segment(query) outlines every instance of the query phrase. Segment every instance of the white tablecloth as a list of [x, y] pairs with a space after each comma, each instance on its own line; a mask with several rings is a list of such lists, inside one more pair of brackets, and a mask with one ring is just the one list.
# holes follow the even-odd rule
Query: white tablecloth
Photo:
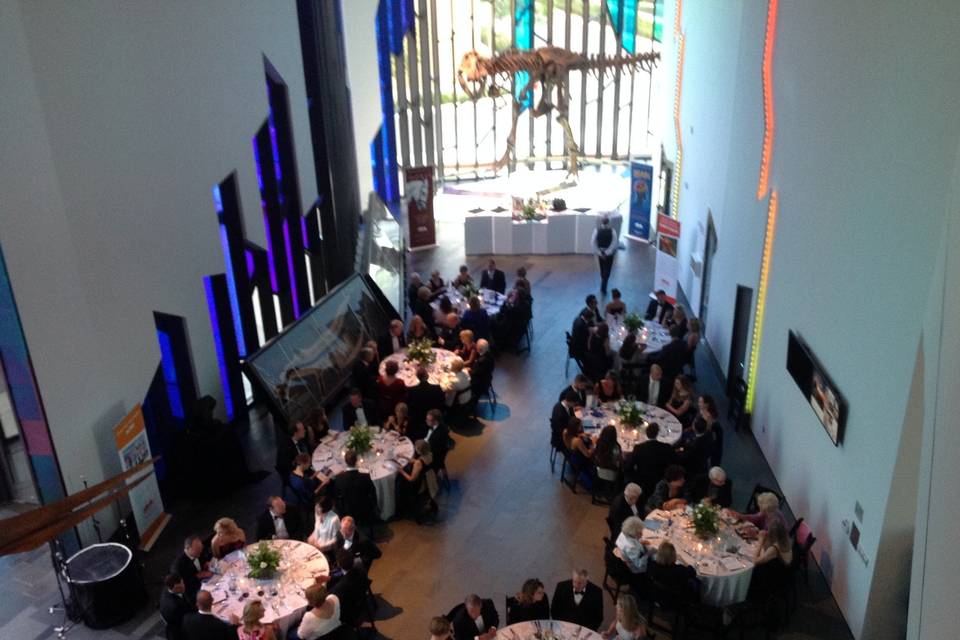
[[[589, 434], [597, 433], [605, 426], [612, 423], [618, 430], [618, 441], [624, 454], [629, 453], [636, 445], [646, 441], [645, 425], [641, 424], [636, 428], [627, 428], [622, 425], [618, 416], [619, 403], [624, 401], [603, 404], [585, 411], [579, 407], [574, 414], [582, 420], [585, 432]], [[680, 438], [682, 430], [682, 426], [677, 418], [667, 411], [656, 406], [636, 401], [636, 403], [645, 413], [645, 422], [656, 422], [660, 428], [657, 440], [672, 445], [676, 444]]]
[[[483, 307], [491, 317], [500, 313], [502, 307], [506, 300], [506, 295], [486, 288], [479, 289], [481, 302]], [[461, 314], [468, 309], [468, 300], [455, 288], [449, 285], [444, 294], [448, 297], [453, 305]], [[430, 304], [435, 311], [439, 311], [439, 297]]]
[[[396, 502], [395, 477], [398, 469], [403, 467], [414, 455], [414, 446], [410, 440], [391, 431], [384, 432], [373, 426], [374, 437], [372, 450], [360, 458], [357, 466], [361, 471], [370, 473], [376, 492], [381, 518], [388, 519], [396, 513]], [[312, 465], [317, 472], [329, 476], [335, 476], [347, 468], [343, 460], [348, 432], [334, 432], [323, 438], [313, 454]]]
[[531, 621], [518, 623], [498, 629], [496, 637], [497, 640], [534, 640], [535, 638], [545, 640], [602, 640], [602, 636], [598, 633], [587, 628], [570, 622], [547, 620]]
[[[655, 321], [644, 321], [644, 327], [638, 335], [638, 344], [646, 344], [645, 354], [651, 354], [659, 351], [672, 340], [668, 330]], [[621, 315], [608, 315], [606, 319], [609, 329], [610, 348], [618, 352], [627, 334], [626, 328], [623, 324]]]
[[[455, 374], [451, 373], [449, 369], [451, 361], [457, 356], [452, 352], [444, 349], [434, 348], [435, 361], [427, 367], [430, 383], [440, 385], [444, 391], [449, 391], [456, 379]], [[409, 387], [417, 385], [418, 381], [416, 374], [418, 363], [414, 361], [408, 361], [405, 349], [389, 356], [381, 361], [379, 369], [380, 375], [384, 375], [386, 362], [392, 360], [397, 362], [399, 369], [397, 376]]]
[[254, 552], [258, 544], [249, 545], [243, 550], [234, 551], [218, 562], [216, 575], [206, 582], [203, 588], [211, 592], [214, 600], [213, 613], [226, 621], [232, 613], [242, 618], [244, 605], [252, 599], [260, 599], [266, 611], [262, 621], [266, 623], [276, 622], [285, 636], [287, 629], [296, 622], [307, 607], [304, 590], [315, 582], [316, 576], [329, 574], [329, 568], [325, 556], [310, 544], [293, 540], [273, 540], [266, 543], [281, 552], [281, 560], [278, 573], [273, 580], [256, 580], [246, 577], [249, 572], [245, 554]]
[[652, 542], [657, 547], [662, 540], [669, 540], [676, 548], [679, 563], [694, 567], [701, 582], [701, 601], [710, 605], [720, 607], [744, 601], [747, 595], [754, 565], [753, 559], [758, 543], [745, 541], [737, 534], [732, 526], [723, 521], [717, 537], [704, 541], [694, 534], [691, 518], [680, 509], [670, 512], [656, 510], [647, 515], [642, 539]]

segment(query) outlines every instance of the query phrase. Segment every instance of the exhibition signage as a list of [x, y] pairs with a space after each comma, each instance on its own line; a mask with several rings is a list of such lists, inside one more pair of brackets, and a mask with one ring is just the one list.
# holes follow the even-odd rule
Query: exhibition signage
[[434, 167], [412, 167], [404, 169], [404, 197], [410, 249], [415, 250], [436, 245], [436, 235], [433, 204], [434, 192]]
[[677, 282], [679, 267], [677, 252], [681, 226], [679, 221], [661, 214], [658, 216], [657, 237], [657, 250], [655, 268], [654, 290], [664, 290], [671, 303], [675, 301], [677, 293]]
[[[131, 490], [129, 496], [134, 517], [140, 537], [142, 549], [149, 550], [170, 518], [164, 511], [155, 472], [152, 468], [149, 477]], [[113, 430], [115, 441], [121, 462], [122, 470], [126, 471], [152, 458], [141, 408], [139, 403]], [[130, 479], [127, 484], [132, 484]]]
[[649, 242], [650, 232], [650, 218], [652, 202], [652, 194], [653, 166], [642, 162], [632, 161], [631, 166], [631, 192], [628, 229], [627, 236]]

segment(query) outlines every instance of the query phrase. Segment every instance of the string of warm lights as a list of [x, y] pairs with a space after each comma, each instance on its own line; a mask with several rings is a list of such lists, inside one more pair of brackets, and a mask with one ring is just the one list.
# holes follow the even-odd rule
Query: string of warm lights
[[751, 348], [747, 389], [747, 396], [745, 402], [745, 409], [748, 413], [752, 413], [754, 404], [755, 386], [763, 324], [769, 272], [775, 235], [776, 222], [778, 209], [778, 193], [775, 189], [771, 194], [768, 206], [767, 221], [761, 264], [760, 277]]
[[682, 0], [677, 0], [674, 27], [674, 34], [677, 41], [677, 54], [674, 111], [674, 119], [676, 143], [676, 158], [673, 176], [673, 182], [671, 196], [671, 216], [675, 219], [679, 219], [679, 201], [682, 182], [681, 181], [683, 148], [680, 116], [685, 44], [685, 38], [681, 31]]
[[773, 74], [773, 61], [775, 41], [778, 4], [778, 0], [769, 0], [766, 25], [762, 70], [764, 129], [757, 199], [761, 199], [767, 195], [768, 187], [769, 171], [773, 147], [775, 122], [772, 78]]

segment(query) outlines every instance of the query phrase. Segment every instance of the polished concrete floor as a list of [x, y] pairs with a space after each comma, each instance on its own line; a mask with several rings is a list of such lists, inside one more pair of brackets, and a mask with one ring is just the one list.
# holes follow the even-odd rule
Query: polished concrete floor
[[[421, 526], [409, 521], [391, 522], [380, 544], [384, 555], [372, 568], [373, 587], [380, 600], [377, 626], [383, 638], [424, 638], [430, 617], [446, 612], [471, 591], [494, 599], [502, 617], [504, 598], [518, 590], [525, 578], [537, 577], [547, 585], [548, 593], [576, 567], [587, 568], [597, 584], [603, 577], [602, 536], [606, 534], [605, 507], [591, 505], [590, 497], [562, 486], [548, 464], [548, 414], [560, 390], [567, 384], [564, 335], [587, 294], [599, 289], [596, 261], [588, 256], [498, 257], [510, 283], [516, 267], [526, 265], [534, 296], [534, 334], [531, 352], [521, 355], [501, 354], [493, 382], [500, 400], [495, 410], [488, 408], [481, 427], [468, 433], [453, 433], [456, 446], [447, 459], [453, 488], [441, 496], [438, 523]], [[162, 572], [176, 553], [183, 535], [194, 530], [207, 531], [217, 517], [229, 514], [250, 532], [265, 497], [279, 489], [276, 473], [219, 499], [182, 501], [168, 506], [175, 519], [146, 559], [147, 584], [153, 600], [148, 608], [118, 629], [96, 632], [80, 627], [70, 633], [70, 638], [160, 638], [163, 632], [155, 607]], [[58, 619], [45, 611], [58, 597], [46, 553], [42, 550], [0, 562], [8, 579], [0, 585], [0, 638], [49, 638]], [[780, 638], [850, 638], [847, 628], [819, 572], [813, 567], [810, 586], [800, 592], [800, 606]], [[777, 486], [752, 436], [727, 429], [724, 464], [735, 485], [735, 506], [742, 507], [755, 482]], [[652, 285], [654, 253], [649, 246], [628, 240], [616, 259], [611, 285], [620, 288], [629, 307], [641, 308]], [[477, 274], [487, 257], [463, 257], [462, 222], [452, 217], [441, 219], [438, 231], [439, 247], [411, 254], [410, 268], [424, 273], [436, 267], [448, 278], [463, 261]], [[272, 469], [274, 446], [270, 421], [260, 416], [242, 432], [251, 468]], [[716, 395], [726, 411], [719, 384], [703, 352], [698, 354], [698, 391]], [[606, 599], [606, 620], [612, 619], [613, 605]]]

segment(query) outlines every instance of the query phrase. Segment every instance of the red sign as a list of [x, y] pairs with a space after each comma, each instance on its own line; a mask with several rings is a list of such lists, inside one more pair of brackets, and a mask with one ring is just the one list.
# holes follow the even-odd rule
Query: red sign
[[659, 233], [679, 238], [680, 232], [680, 222], [670, 217], [660, 214], [658, 217], [658, 225], [657, 229]]
[[407, 220], [409, 240], [409, 248], [414, 249], [436, 245], [436, 234], [433, 205], [434, 189], [434, 167], [411, 167], [404, 170], [404, 198], [407, 203]]

